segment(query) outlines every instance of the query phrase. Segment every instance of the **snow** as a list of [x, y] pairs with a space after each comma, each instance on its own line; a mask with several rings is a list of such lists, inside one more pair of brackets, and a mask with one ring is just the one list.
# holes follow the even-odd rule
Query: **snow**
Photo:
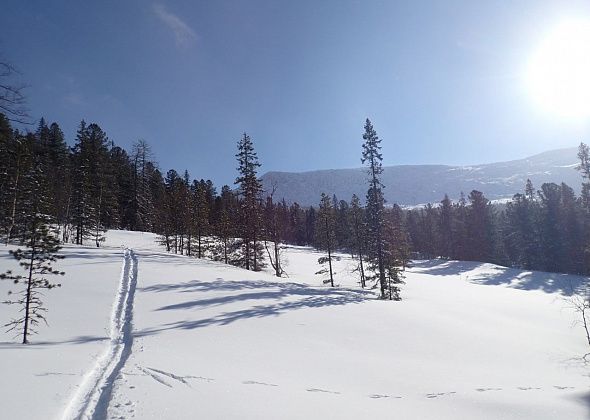
[[110, 342], [105, 352], [90, 371], [86, 374], [74, 397], [70, 400], [63, 415], [63, 419], [94, 418], [105, 418], [112, 395], [113, 386], [119, 375], [131, 352], [133, 342], [132, 323], [134, 298], [137, 281], [137, 258], [132, 250], [125, 249], [123, 266], [120, 284], [110, 322]]
[[[0, 353], [2, 418], [40, 419], [101, 418], [178, 419], [191, 418], [224, 419], [357, 418], [450, 419], [579, 419], [587, 417], [590, 400], [586, 368], [580, 358], [587, 350], [584, 333], [567, 301], [567, 295], [584, 280], [576, 276], [524, 271], [471, 262], [417, 261], [408, 272], [400, 303], [375, 300], [375, 292], [359, 289], [356, 276], [349, 272], [355, 263], [345, 254], [335, 264], [337, 288], [323, 286], [315, 274], [319, 253], [303, 247], [285, 248], [287, 278], [274, 278], [270, 272], [254, 273], [210, 261], [166, 254], [156, 245], [154, 234], [109, 231], [104, 248], [66, 246], [62, 252], [68, 257], [57, 265], [68, 274], [60, 280], [64, 287], [46, 292], [49, 328], [43, 326], [31, 345], [21, 346], [8, 334], [1, 333]], [[0, 255], [0, 271], [14, 267], [6, 248]], [[15, 307], [1, 305], [0, 319], [8, 321]], [[1, 295], [13, 286], [0, 281]], [[124, 246], [133, 249], [136, 260], [124, 252]]]

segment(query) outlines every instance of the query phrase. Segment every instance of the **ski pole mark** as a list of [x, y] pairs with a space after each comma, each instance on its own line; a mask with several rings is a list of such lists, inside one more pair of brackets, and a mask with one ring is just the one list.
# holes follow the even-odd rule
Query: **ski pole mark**
[[249, 380], [245, 381], [243, 381], [242, 384], [251, 385], [261, 385], [265, 386], [278, 387], [278, 385], [276, 384], [267, 383], [255, 381]]
[[[153, 368], [147, 367], [148, 370], [155, 372], [168, 377], [176, 380], [184, 384], [189, 387], [192, 386], [185, 379], [185, 377], [179, 376], [172, 373], [157, 369]], [[139, 368], [143, 371], [147, 373], [145, 369]]]
[[158, 375], [155, 374], [147, 370], [140, 367], [137, 368], [142, 371], [145, 375], [150, 377], [156, 381], [168, 387], [172, 388], [173, 386]]
[[306, 391], [311, 392], [327, 393], [331, 394], [340, 395], [341, 393], [337, 391], [334, 391], [317, 388], [308, 388], [310, 389], [306, 389]]
[[398, 399], [402, 399], [402, 397], [400, 396], [395, 396], [384, 394], [372, 394], [367, 397], [374, 399], [380, 399], [389, 398]]

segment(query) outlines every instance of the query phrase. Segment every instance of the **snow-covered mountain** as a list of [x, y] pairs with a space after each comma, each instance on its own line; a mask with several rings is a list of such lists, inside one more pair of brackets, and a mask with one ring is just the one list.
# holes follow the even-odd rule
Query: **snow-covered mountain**
[[[403, 205], [413, 205], [440, 201], [446, 192], [451, 199], [457, 199], [462, 191], [466, 194], [475, 189], [481, 191], [491, 200], [509, 198], [516, 193], [523, 191], [527, 178], [531, 179], [536, 189], [546, 182], [565, 183], [579, 192], [581, 181], [580, 173], [576, 170], [577, 162], [577, 148], [565, 148], [546, 152], [522, 159], [504, 162], [466, 166], [430, 165], [404, 165], [384, 167], [383, 178], [385, 197], [388, 202]], [[348, 169], [322, 170], [299, 173], [279, 172], [268, 172], [261, 177], [265, 191], [271, 191], [275, 187], [274, 197], [307, 206], [318, 203], [321, 193], [334, 194], [340, 199], [349, 201], [353, 193], [363, 200], [367, 189], [366, 180], [367, 176], [364, 168]]]

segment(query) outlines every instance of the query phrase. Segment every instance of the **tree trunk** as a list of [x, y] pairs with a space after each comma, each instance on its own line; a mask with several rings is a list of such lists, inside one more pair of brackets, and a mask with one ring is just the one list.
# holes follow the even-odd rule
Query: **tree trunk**
[[[30, 307], [32, 290], [33, 272], [33, 266], [35, 255], [36, 245], [35, 238], [35, 234], [34, 232], [31, 241], [31, 255], [27, 288], [26, 297], [25, 314], [23, 334], [23, 339], [22, 344], [27, 344], [28, 340], [30, 316]], [[34, 224], [33, 228], [35, 232], [36, 227]]]
[[333, 273], [331, 257], [331, 245], [329, 227], [327, 217], [325, 221], [326, 227], [326, 234], [327, 244], [328, 258], [330, 275], [330, 279], [331, 287], [334, 287]]

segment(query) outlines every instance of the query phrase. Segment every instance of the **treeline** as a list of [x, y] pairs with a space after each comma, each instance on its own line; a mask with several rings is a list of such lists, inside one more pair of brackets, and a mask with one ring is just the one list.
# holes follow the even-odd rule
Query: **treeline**
[[33, 184], [44, 185], [34, 192], [42, 195], [46, 204], [44, 211], [58, 228], [61, 241], [100, 246], [107, 228], [157, 232], [167, 251], [202, 258], [209, 258], [253, 270], [259, 270], [270, 264], [278, 277], [286, 273], [281, 261], [281, 244], [307, 245], [333, 253], [338, 251], [351, 253], [358, 261], [359, 283], [364, 286], [372, 279], [385, 290], [390, 277], [397, 281], [412, 252], [415, 257], [484, 261], [515, 267], [581, 274], [590, 273], [586, 249], [590, 235], [588, 216], [590, 198], [588, 148], [582, 144], [579, 153], [584, 180], [582, 197], [576, 197], [572, 189], [564, 184], [543, 184], [538, 191], [528, 182], [523, 193], [517, 195], [501, 210], [491, 204], [480, 191], [475, 191], [453, 203], [447, 196], [437, 205], [428, 205], [421, 209], [403, 210], [398, 205], [386, 206], [381, 192], [379, 140], [368, 119], [363, 144], [375, 143], [363, 160], [369, 166], [368, 191], [364, 201], [355, 195], [348, 202], [328, 193], [318, 198], [319, 206], [306, 208], [274, 197], [273, 191], [263, 191], [256, 171], [260, 165], [250, 138], [246, 133], [239, 139], [237, 152], [238, 170], [235, 186], [223, 185], [219, 191], [210, 180], [192, 179], [187, 170], [161, 172], [146, 141], [137, 141], [129, 152], [114, 144], [97, 124], [81, 122], [72, 146], [68, 146], [58, 123], [47, 124], [43, 118], [34, 132], [23, 133], [12, 129], [8, 120], [0, 114], [0, 228], [5, 241], [19, 241], [25, 230], [24, 224], [31, 211], [29, 195]]
[[30, 183], [36, 183], [44, 187], [35, 189], [35, 195], [42, 195], [46, 205], [43, 211], [57, 228], [62, 242], [100, 246], [107, 228], [157, 232], [167, 250], [179, 254], [217, 260], [252, 270], [259, 270], [270, 264], [278, 277], [286, 273], [281, 260], [281, 244], [309, 245], [321, 249], [349, 251], [359, 259], [359, 281], [364, 287], [371, 278], [379, 283], [384, 297], [388, 290], [391, 298], [398, 296], [392, 284], [400, 282], [399, 266], [404, 266], [408, 255], [400, 207], [385, 209], [380, 180], [381, 166], [380, 141], [368, 120], [364, 154], [370, 175], [366, 208], [362, 207], [360, 198], [356, 197], [349, 203], [332, 196], [322, 198], [321, 206], [306, 208], [274, 198], [272, 191], [263, 191], [256, 171], [260, 165], [250, 137], [246, 133], [239, 139], [237, 155], [238, 171], [234, 188], [224, 184], [219, 192], [210, 180], [192, 179], [188, 171], [177, 172], [174, 168], [163, 174], [153, 158], [149, 145], [144, 141], [137, 141], [129, 152], [114, 144], [97, 124], [81, 121], [72, 148], [68, 145], [58, 124], [41, 119], [35, 131], [25, 133], [12, 129], [7, 118], [0, 114], [0, 230], [5, 241], [23, 242], [26, 230], [25, 220], [32, 210], [29, 205]]
[[426, 258], [439, 257], [460, 260], [484, 261], [517, 268], [586, 275], [590, 273], [589, 243], [590, 239], [590, 154], [588, 146], [583, 143], [579, 146], [578, 157], [580, 161], [578, 168], [581, 172], [582, 190], [580, 197], [576, 197], [573, 189], [566, 184], [544, 183], [537, 191], [528, 179], [522, 193], [515, 194], [502, 211], [488, 201], [480, 191], [472, 191], [466, 199], [462, 196], [456, 203], [451, 203], [447, 196], [436, 206], [428, 205], [421, 209], [407, 211], [405, 220], [412, 251]]

